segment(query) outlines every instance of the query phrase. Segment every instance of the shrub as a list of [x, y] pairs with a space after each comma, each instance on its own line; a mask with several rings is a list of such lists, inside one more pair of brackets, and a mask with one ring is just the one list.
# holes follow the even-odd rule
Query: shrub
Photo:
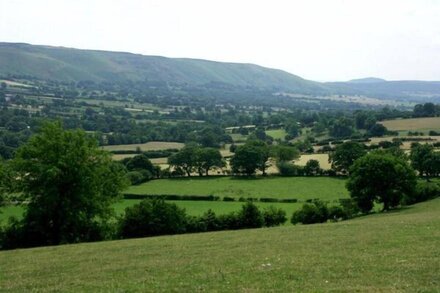
[[261, 203], [262, 202], [279, 202], [279, 199], [275, 198], [266, 198], [264, 197], [259, 199]]
[[346, 219], [347, 217], [347, 216], [344, 209], [340, 206], [331, 206], [328, 210], [328, 218], [333, 221], [337, 221], [341, 219]]
[[313, 203], [305, 203], [300, 210], [294, 212], [291, 219], [291, 223], [295, 225], [298, 223], [307, 224], [322, 223], [327, 221], [328, 217], [328, 209], [326, 204], [316, 199]]
[[339, 203], [344, 211], [346, 218], [343, 219], [347, 219], [351, 218], [360, 213], [360, 210], [355, 200], [351, 198], [345, 198], [343, 199], [339, 199]]
[[303, 167], [295, 165], [289, 162], [279, 162], [278, 164], [277, 162], [277, 167], [281, 176], [300, 176], [304, 174]]
[[127, 172], [126, 176], [132, 185], [137, 185], [142, 183], [146, 181], [144, 175], [139, 171], [129, 171], [131, 172]]
[[220, 215], [217, 217], [219, 225], [219, 230], [232, 230], [239, 229], [241, 228], [239, 220], [238, 214], [234, 212], [232, 212], [232, 213]]
[[183, 233], [186, 231], [187, 219], [185, 210], [178, 207], [174, 204], [170, 204], [161, 199], [154, 199], [150, 200], [144, 200], [134, 206], [126, 208], [124, 216], [119, 221], [119, 235], [124, 238], [142, 237], [159, 235]]
[[201, 218], [204, 223], [206, 227], [206, 231], [215, 231], [220, 230], [221, 226], [221, 222], [220, 221], [217, 217], [215, 213], [210, 209], [208, 211], [203, 214]]
[[224, 198], [223, 196], [223, 201], [229, 201], [227, 202], [235, 201], [235, 198], [226, 196]]
[[264, 219], [262, 214], [261, 212], [256, 205], [251, 202], [247, 202], [247, 203], [243, 205], [241, 210], [238, 214], [238, 219], [240, 228], [257, 228], [262, 227], [264, 223]]
[[285, 211], [279, 208], [277, 208], [273, 206], [268, 206], [270, 207], [265, 208], [263, 212], [264, 224], [264, 225], [268, 227], [277, 226], [284, 224], [287, 220], [286, 213]]
[[440, 196], [440, 184], [439, 184], [435, 182], [418, 182], [416, 186], [415, 190], [412, 195], [407, 196], [403, 199], [403, 203], [409, 205], [429, 200], [437, 197]]
[[191, 233], [204, 232], [208, 231], [206, 223], [203, 218], [194, 216], [188, 216], [186, 220], [186, 231], [184, 232]]

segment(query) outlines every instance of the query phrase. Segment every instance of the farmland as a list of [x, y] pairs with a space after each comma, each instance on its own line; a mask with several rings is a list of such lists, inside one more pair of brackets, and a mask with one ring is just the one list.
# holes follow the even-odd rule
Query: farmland
[[104, 146], [103, 149], [109, 151], [136, 151], [138, 148], [142, 151], [152, 151], [170, 149], [181, 149], [184, 145], [183, 143], [173, 142], [165, 142], [151, 141], [153, 142], [149, 142], [142, 144], [136, 144], [118, 145], [114, 145]]
[[[183, 201], [166, 201], [170, 203], [174, 203], [178, 206], [185, 209], [189, 216], [200, 216], [210, 209], [219, 215], [239, 211], [244, 202], [207, 201], [193, 201], [185, 200]], [[0, 208], [0, 226], [6, 224], [9, 217], [13, 216], [19, 219], [21, 218], [25, 207], [18, 205], [10, 205]], [[302, 206], [302, 203], [276, 203], [257, 202], [255, 203], [259, 208], [263, 209], [269, 206], [273, 206], [285, 210], [289, 217], [292, 212], [298, 209]], [[142, 200], [132, 199], [125, 199], [113, 205], [116, 215], [120, 215], [124, 213], [125, 208], [132, 206], [140, 202]]]
[[412, 131], [435, 130], [440, 130], [440, 117], [426, 117], [424, 118], [401, 119], [389, 120], [383, 121], [381, 122], [387, 129], [395, 131], [401, 131], [405, 130]]
[[318, 198], [325, 200], [333, 200], [348, 197], [348, 193], [345, 187], [345, 180], [336, 178], [322, 177], [273, 177], [249, 179], [245, 179], [229, 177], [215, 177], [204, 178], [196, 177], [189, 178], [167, 179], [154, 180], [137, 186], [131, 186], [126, 193], [139, 194], [155, 194], [198, 195], [214, 195], [222, 197], [226, 196], [238, 198], [241, 197], [248, 197], [293, 198], [302, 200]]
[[394, 212], [368, 216], [345, 222], [221, 232], [169, 236], [95, 243], [90, 243], [0, 252], [1, 273], [0, 286], [3, 290], [19, 292], [28, 291], [195, 291], [269, 291], [274, 290], [286, 292], [299, 291], [317, 292], [328, 291], [342, 292], [365, 291], [397, 292], [402, 291], [437, 292], [440, 284], [440, 249], [438, 242], [440, 235], [440, 200], [436, 199]]

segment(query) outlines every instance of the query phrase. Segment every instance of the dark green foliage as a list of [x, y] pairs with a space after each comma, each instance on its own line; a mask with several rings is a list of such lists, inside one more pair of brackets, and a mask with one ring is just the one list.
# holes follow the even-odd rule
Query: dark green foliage
[[299, 223], [306, 224], [322, 223], [327, 221], [329, 214], [328, 209], [326, 204], [318, 200], [315, 200], [311, 203], [305, 203], [301, 209], [294, 212], [291, 218], [291, 223], [295, 225]]
[[132, 171], [148, 170], [152, 175], [154, 172], [154, 167], [153, 165], [146, 155], [142, 154], [133, 157], [129, 159], [126, 165], [127, 170]]
[[348, 218], [346, 213], [342, 206], [331, 206], [328, 210], [328, 218], [333, 221], [337, 221], [341, 219], [346, 219]]
[[414, 204], [420, 202], [426, 201], [440, 196], [440, 184], [436, 182], [417, 182], [417, 184], [414, 192], [404, 197], [404, 203], [408, 205]]
[[144, 170], [140, 171], [133, 171], [127, 172], [126, 176], [132, 185], [137, 185], [145, 182], [151, 179], [152, 175], [147, 170]]
[[334, 152], [330, 154], [329, 159], [331, 161], [332, 167], [335, 170], [343, 173], [347, 172], [354, 162], [359, 158], [365, 155], [366, 153], [365, 147], [361, 144], [356, 142], [346, 142], [341, 144], [336, 147]]
[[264, 219], [262, 214], [261, 212], [256, 205], [251, 202], [247, 202], [247, 203], [243, 205], [241, 210], [237, 215], [238, 220], [239, 222], [240, 228], [257, 228], [262, 227], [264, 223]]
[[376, 123], [368, 130], [368, 134], [371, 136], [376, 136], [380, 137], [386, 134], [387, 130], [386, 127], [379, 123]]
[[244, 174], [249, 176], [255, 174], [256, 170], [259, 169], [265, 171], [267, 159], [269, 158], [269, 152], [267, 147], [264, 143], [256, 142], [248, 143], [242, 146], [237, 147], [235, 154], [230, 161], [233, 173], [238, 174]]
[[403, 197], [411, 195], [416, 185], [416, 177], [414, 171], [404, 159], [382, 152], [372, 152], [357, 160], [350, 169], [350, 176], [347, 182], [347, 188], [350, 192], [351, 196], [357, 203], [362, 212], [368, 212], [372, 209], [374, 202], [383, 203], [383, 209], [387, 210], [399, 205]]
[[440, 153], [434, 151], [433, 145], [416, 143], [412, 145], [411, 150], [410, 158], [412, 167], [417, 170], [421, 176], [433, 177], [434, 176], [440, 176]]
[[161, 199], [156, 199], [152, 200], [145, 200], [131, 207], [126, 208], [125, 215], [119, 220], [119, 235], [123, 238], [128, 238], [154, 236], [160, 235], [184, 233], [186, 230], [187, 222], [187, 218], [185, 210], [178, 207], [174, 204], [167, 203]]
[[278, 169], [281, 176], [300, 176], [304, 175], [304, 167], [295, 165], [293, 163], [287, 162], [278, 162], [276, 166], [277, 166]]
[[320, 167], [319, 161], [312, 159], [307, 162], [304, 168], [304, 171], [305, 175], [310, 176], [314, 176], [318, 175], [322, 173], [322, 169]]
[[290, 146], [279, 145], [272, 148], [272, 155], [276, 158], [278, 162], [282, 162], [291, 161], [296, 159], [299, 158], [300, 154], [298, 150], [298, 149], [295, 148]]
[[23, 219], [9, 228], [25, 234], [16, 236], [24, 242], [14, 244], [20, 247], [66, 243], [96, 240], [99, 236], [99, 228], [105, 226], [113, 211], [111, 205], [119, 196], [121, 191], [126, 185], [124, 173], [122, 166], [112, 161], [108, 153], [98, 149], [96, 142], [88, 137], [83, 131], [64, 131], [59, 123], [52, 123], [44, 126], [39, 133], [31, 138], [28, 143], [19, 148], [16, 157], [9, 163], [11, 175], [12, 185], [10, 189], [16, 192], [20, 192], [28, 202]]
[[286, 213], [284, 210], [277, 208], [273, 206], [269, 206], [263, 210], [264, 226], [269, 227], [278, 226], [284, 224], [287, 220]]

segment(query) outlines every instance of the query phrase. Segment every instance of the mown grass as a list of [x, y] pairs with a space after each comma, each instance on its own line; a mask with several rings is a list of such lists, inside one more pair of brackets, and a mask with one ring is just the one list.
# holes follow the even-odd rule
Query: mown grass
[[440, 288], [440, 198], [398, 211], [358, 218], [350, 221], [302, 226], [296, 226], [169, 236], [139, 239], [6, 251], [0, 252], [0, 288], [5, 291], [17, 292], [36, 291], [101, 292], [195, 292], [199, 291], [218, 292], [400, 292], [438, 292]]
[[267, 130], [265, 131], [266, 135], [268, 135], [274, 138], [275, 139], [281, 139], [283, 140], [287, 134], [287, 132], [283, 129], [275, 129], [271, 130]]
[[[218, 215], [239, 211], [244, 203], [242, 202], [207, 201], [167, 201], [185, 209], [188, 215], [199, 216], [206, 212], [209, 208], [212, 210]], [[13, 216], [19, 219], [22, 217], [25, 207], [20, 205], [11, 205], [0, 208], [0, 226], [7, 224], [9, 217]], [[290, 217], [293, 212], [301, 207], [303, 203], [277, 203], [255, 202], [255, 203], [261, 210], [271, 205], [282, 209], [286, 211], [288, 217]], [[113, 205], [116, 215], [122, 215], [127, 207], [133, 206], [142, 200], [130, 199], [125, 199]]]
[[125, 192], [135, 194], [165, 194], [188, 195], [205, 195], [228, 196], [237, 198], [242, 197], [250, 197], [295, 198], [301, 200], [319, 198], [323, 200], [334, 200], [348, 197], [348, 192], [345, 187], [345, 179], [322, 177], [259, 177], [252, 179], [246, 178], [220, 177], [214, 176], [212, 177], [199, 177], [155, 180], [136, 186], [132, 186]]
[[390, 130], [400, 131], [407, 130], [413, 131], [440, 130], [440, 117], [427, 117], [423, 118], [399, 119], [392, 120], [388, 120], [380, 122], [381, 123]]

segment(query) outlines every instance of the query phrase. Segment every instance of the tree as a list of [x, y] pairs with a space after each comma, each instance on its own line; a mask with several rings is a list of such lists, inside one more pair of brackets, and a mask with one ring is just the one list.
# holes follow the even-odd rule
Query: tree
[[235, 154], [231, 159], [230, 162], [232, 169], [233, 173], [238, 173], [245, 174], [249, 176], [255, 173], [261, 164], [262, 158], [261, 150], [257, 147], [249, 144], [245, 144], [245, 145], [237, 147]]
[[348, 137], [352, 135], [353, 131], [353, 122], [349, 119], [344, 117], [335, 121], [331, 128], [330, 129], [330, 135], [334, 137], [339, 138]]
[[140, 170], [147, 170], [152, 174], [154, 174], [155, 170], [153, 165], [149, 159], [145, 154], [141, 154], [133, 157], [129, 159], [126, 165], [126, 166], [129, 171]]
[[225, 166], [225, 163], [219, 150], [211, 148], [203, 148], [199, 150], [198, 156], [197, 163], [200, 175], [201, 174], [203, 170], [205, 174], [207, 177], [209, 174], [209, 170], [214, 167], [216, 167], [221, 168]]
[[279, 145], [274, 147], [273, 147], [272, 151], [273, 155], [277, 160], [278, 162], [282, 162], [291, 161], [296, 159], [299, 158], [300, 154], [298, 150], [294, 147], [287, 146], [283, 145]]
[[372, 152], [355, 161], [353, 165], [350, 169], [350, 176], [347, 182], [347, 187], [351, 196], [357, 203], [360, 209], [364, 212], [369, 212], [373, 207], [374, 202], [383, 203], [383, 210], [387, 210], [391, 208], [396, 207], [404, 196], [410, 196], [415, 188], [416, 182], [416, 178], [414, 170], [410, 167], [407, 161], [389, 154]]
[[267, 162], [269, 158], [270, 152], [269, 148], [265, 142], [257, 140], [248, 141], [245, 145], [236, 148], [234, 157], [230, 161], [233, 173], [240, 173], [248, 175], [251, 175], [255, 173], [257, 169], [262, 171], [263, 175], [266, 175]]
[[410, 156], [411, 163], [412, 167], [418, 171], [421, 176], [428, 176], [426, 177], [436, 176], [440, 174], [440, 155], [434, 151], [434, 146], [427, 144], [421, 144], [417, 143], [412, 146]]
[[380, 137], [386, 134], [387, 130], [387, 128], [383, 125], [379, 123], [377, 123], [370, 127], [369, 131], [368, 131], [370, 136], [376, 136]]
[[319, 174], [321, 171], [321, 170], [320, 166], [319, 161], [312, 159], [308, 161], [307, 162], [304, 168], [304, 171], [306, 175], [310, 176]]
[[119, 196], [121, 191], [126, 187], [126, 180], [124, 174], [123, 167], [118, 163], [113, 162], [109, 153], [99, 149], [96, 141], [87, 136], [84, 131], [76, 130], [64, 131], [60, 123], [47, 123], [41, 129], [39, 133], [31, 137], [27, 143], [18, 149], [15, 157], [10, 163], [13, 191], [21, 193], [28, 202], [23, 219], [18, 230], [22, 232], [21, 243], [16, 243], [17, 246], [28, 246], [49, 245], [94, 240], [102, 238], [100, 227], [105, 224], [113, 212], [111, 205]]
[[177, 153], [173, 155], [168, 158], [168, 163], [176, 168], [182, 168], [187, 174], [189, 178], [197, 165], [197, 160], [199, 148], [197, 145], [193, 144], [188, 144]]
[[365, 155], [366, 151], [363, 145], [356, 142], [345, 142], [345, 143], [338, 145], [333, 153], [330, 153], [329, 160], [331, 162], [332, 168], [336, 171], [346, 173], [349, 169], [352, 164], [359, 158]]

